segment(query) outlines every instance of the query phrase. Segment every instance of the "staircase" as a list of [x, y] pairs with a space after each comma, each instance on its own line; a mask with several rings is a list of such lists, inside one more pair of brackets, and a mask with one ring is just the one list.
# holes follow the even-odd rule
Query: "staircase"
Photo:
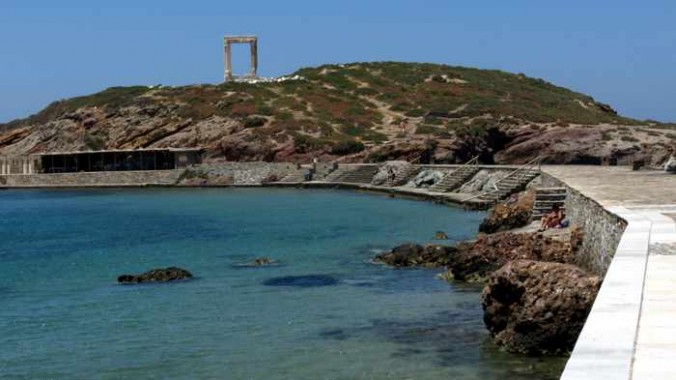
[[348, 183], [371, 184], [374, 175], [378, 172], [379, 166], [375, 165], [361, 165], [357, 166], [342, 166], [328, 175], [325, 179], [326, 182]]
[[462, 200], [463, 203], [472, 203], [476, 206], [477, 203], [487, 206], [492, 205], [514, 193], [525, 189], [526, 185], [536, 177], [540, 175], [539, 164], [542, 158], [536, 157], [508, 174], [493, 184], [493, 189], [486, 191], [474, 196]]
[[512, 194], [524, 190], [527, 184], [541, 173], [535, 169], [522, 169], [511, 173], [501, 179], [495, 183], [495, 189], [492, 191], [482, 193], [478, 198], [483, 201], [493, 204], [501, 200], [505, 199]]
[[429, 189], [429, 191], [436, 192], [449, 192], [454, 190], [459, 187], [466, 182], [476, 174], [479, 170], [479, 168], [475, 166], [463, 166], [458, 168], [453, 171], [448, 173], [443, 177], [441, 181], [433, 185]]
[[566, 188], [564, 187], [553, 187], [549, 188], [536, 188], [536, 194], [535, 201], [532, 212], [532, 220], [540, 220], [554, 205], [558, 205], [560, 209], [565, 210]]
[[476, 174], [480, 169], [477, 167], [479, 155], [474, 157], [461, 166], [446, 174], [440, 181], [429, 188], [429, 191], [436, 192], [449, 192], [459, 187]]
[[298, 183], [305, 182], [305, 176], [307, 172], [307, 170], [300, 170], [293, 172], [286, 175], [276, 182], [279, 183]]
[[396, 173], [396, 177], [392, 183], [387, 185], [394, 187], [397, 186], [401, 186], [405, 184], [421, 170], [420, 166], [414, 165], [408, 165], [403, 169], [401, 173]]
[[160, 171], [166, 174], [159, 174], [159, 177], [156, 184], [165, 185], [174, 185], [178, 183], [180, 178], [186, 170], [175, 170]]

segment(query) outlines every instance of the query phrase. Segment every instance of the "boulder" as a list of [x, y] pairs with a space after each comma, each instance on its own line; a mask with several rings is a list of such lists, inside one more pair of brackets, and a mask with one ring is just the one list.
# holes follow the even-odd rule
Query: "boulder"
[[669, 159], [665, 164], [664, 167], [664, 171], [668, 173], [676, 173], [676, 155], [672, 155]]
[[574, 265], [526, 260], [519, 260], [510, 262], [492, 274], [482, 293], [482, 304], [484, 312], [484, 322], [496, 344], [504, 347], [509, 351], [531, 355], [554, 354], [563, 354], [572, 350], [593, 303], [602, 280], [597, 276], [589, 274]]
[[435, 184], [440, 181], [443, 177], [443, 173], [439, 171], [433, 170], [424, 170], [417, 174], [415, 178], [406, 185], [410, 187], [422, 188], [426, 188], [431, 186]]
[[505, 176], [505, 173], [498, 171], [491, 172], [490, 170], [482, 169], [477, 173], [468, 181], [462, 184], [461, 186], [456, 192], [463, 193], [476, 193], [493, 190], [495, 184], [499, 180]]
[[152, 282], [169, 282], [188, 279], [192, 278], [193, 276], [190, 272], [184, 269], [176, 267], [169, 267], [167, 268], [154, 269], [138, 275], [124, 274], [119, 276], [117, 279], [119, 283], [128, 284], [134, 284]]
[[498, 204], [490, 210], [488, 214], [479, 227], [479, 232], [488, 233], [494, 233], [524, 226], [529, 223], [532, 215], [532, 211], [535, 200], [535, 194], [533, 190], [520, 193], [511, 197], [506, 201]]
[[445, 232], [441, 231], [437, 231], [435, 234], [435, 239], [438, 240], [447, 240], [448, 238], [448, 237]]
[[254, 260], [252, 264], [252, 265], [257, 266], [264, 266], [269, 265], [273, 263], [273, 260], [270, 259], [266, 257], [259, 257], [255, 259]]
[[575, 231], [571, 231], [571, 236], [576, 236], [573, 242], [569, 239], [546, 236], [540, 233], [500, 233], [492, 235], [481, 235], [472, 243], [459, 248], [447, 265], [454, 279], [473, 282], [485, 280], [488, 275], [512, 260], [525, 259], [563, 263], [574, 263], [576, 259], [576, 254], [581, 240], [578, 236], [581, 232], [576, 228]]
[[416, 244], [409, 244], [407, 243], [394, 248], [389, 252], [378, 254], [374, 259], [375, 262], [381, 262], [391, 266], [400, 267], [422, 266], [425, 267], [440, 267], [448, 265], [457, 248], [437, 245], [428, 245], [424, 246]]
[[[372, 185], [381, 186], [381, 185], [396, 186], [406, 181], [405, 174], [411, 170], [412, 165], [405, 161], [389, 161], [380, 167], [377, 173], [375, 174], [371, 183]], [[391, 173], [393, 174], [393, 178], [391, 178]]]

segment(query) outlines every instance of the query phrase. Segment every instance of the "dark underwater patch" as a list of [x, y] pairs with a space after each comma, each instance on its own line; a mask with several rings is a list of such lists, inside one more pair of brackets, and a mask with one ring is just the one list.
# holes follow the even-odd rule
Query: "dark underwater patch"
[[347, 333], [344, 329], [336, 328], [332, 329], [325, 329], [321, 331], [320, 330], [319, 336], [324, 339], [342, 340], [346, 340], [349, 337]]
[[299, 276], [284, 276], [271, 278], [262, 282], [263, 285], [268, 286], [286, 286], [306, 288], [310, 287], [331, 286], [336, 285], [340, 282], [336, 278], [328, 275], [303, 275]]

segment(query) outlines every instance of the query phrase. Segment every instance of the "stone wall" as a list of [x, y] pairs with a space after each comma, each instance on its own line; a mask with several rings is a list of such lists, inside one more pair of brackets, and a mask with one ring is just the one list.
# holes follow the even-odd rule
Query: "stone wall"
[[566, 214], [572, 225], [579, 226], [584, 232], [582, 247], [578, 259], [578, 265], [594, 273], [604, 276], [610, 264], [627, 224], [625, 220], [607, 210], [602, 206], [554, 177], [543, 173], [540, 179], [540, 187], [566, 187], [567, 191], [565, 204]]
[[0, 176], [0, 186], [13, 187], [96, 187], [139, 186], [165, 186], [174, 185], [184, 170], [175, 170], [139, 171], [97, 172], [62, 173], [46, 174], [14, 175], [4, 175]]
[[607, 210], [599, 204], [574, 189], [568, 188], [566, 199], [567, 216], [573, 225], [580, 226], [584, 232], [583, 243], [578, 265], [597, 274], [604, 276], [612, 260], [623, 233], [627, 225], [625, 220]]
[[[278, 180], [289, 174], [304, 172], [309, 170], [292, 163], [245, 162], [230, 162], [221, 164], [207, 164], [197, 165], [187, 169], [195, 174], [192, 174], [203, 178], [208, 182], [219, 178], [231, 178], [231, 185], [242, 186], [248, 186], [259, 185], [272, 179]], [[225, 183], [221, 181], [215, 181], [218, 183]]]

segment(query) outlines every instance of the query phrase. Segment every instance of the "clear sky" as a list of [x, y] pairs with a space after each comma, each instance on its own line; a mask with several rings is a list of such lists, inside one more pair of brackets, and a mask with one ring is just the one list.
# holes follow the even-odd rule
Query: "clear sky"
[[[263, 76], [275, 76], [289, 73], [301, 67], [327, 63], [386, 60], [442, 63], [520, 72], [589, 94], [599, 101], [609, 103], [624, 115], [637, 118], [676, 121], [676, 0], [578, 0], [556, 1], [528, 0], [381, 0], [282, 0], [164, 0], [160, 1], [126, 0], [105, 1], [83, 0], [0, 0], [0, 122], [35, 113], [53, 100], [91, 93], [111, 86], [141, 84], [171, 85], [220, 82], [222, 75], [221, 37], [227, 34], [255, 34], [259, 36], [259, 73]], [[235, 49], [234, 63], [238, 73], [246, 73], [247, 49], [243, 44]]]

